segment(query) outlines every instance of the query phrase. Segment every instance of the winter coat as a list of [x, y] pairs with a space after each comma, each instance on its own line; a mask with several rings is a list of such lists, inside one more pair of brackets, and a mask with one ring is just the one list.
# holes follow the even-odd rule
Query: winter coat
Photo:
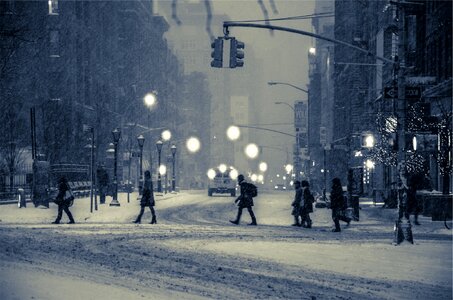
[[330, 197], [331, 203], [331, 209], [337, 211], [341, 211], [347, 208], [347, 203], [345, 203], [345, 197], [344, 199], [343, 191], [341, 186], [337, 186], [333, 185], [332, 188]]
[[248, 183], [244, 181], [243, 180], [240, 184], [240, 195], [235, 201], [236, 203], [239, 202], [238, 205], [241, 208], [251, 207], [254, 206], [253, 199], [250, 195], [250, 193], [248, 189]]
[[297, 188], [295, 191], [295, 196], [293, 201], [291, 205], [293, 206], [293, 209], [291, 214], [295, 216], [300, 215], [301, 209], [301, 205], [303, 194], [302, 188]]
[[58, 193], [56, 197], [55, 202], [58, 205], [69, 205], [69, 201], [65, 201], [65, 195], [66, 191], [70, 189], [68, 183], [65, 181], [59, 181], [58, 184]]
[[306, 188], [303, 188], [303, 206], [301, 206], [301, 214], [311, 213], [313, 212], [313, 208], [312, 197], [311, 193], [308, 187], [304, 187]]
[[140, 201], [140, 205], [144, 207], [145, 206], [155, 206], [155, 203], [153, 191], [153, 185], [151, 179], [147, 179], [145, 178], [142, 194], [141, 200]]

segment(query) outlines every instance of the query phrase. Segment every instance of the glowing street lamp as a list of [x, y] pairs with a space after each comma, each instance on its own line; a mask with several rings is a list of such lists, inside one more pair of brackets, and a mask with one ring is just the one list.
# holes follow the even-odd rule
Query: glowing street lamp
[[143, 181], [143, 148], [145, 140], [144, 136], [143, 135], [139, 135], [137, 138], [137, 140], [140, 150], [140, 168], [139, 187], [139, 195], [142, 195]]
[[144, 96], [144, 101], [145, 105], [149, 108], [153, 107], [157, 101], [157, 99], [155, 93], [149, 93]]
[[253, 159], [257, 158], [259, 153], [259, 149], [257, 145], [253, 143], [249, 144], [245, 147], [245, 153], [249, 158]]
[[256, 182], [258, 178], [259, 177], [255, 174], [252, 174], [251, 176], [251, 180], [254, 182]]
[[159, 174], [161, 175], [165, 175], [167, 171], [166, 165], [160, 165], [159, 168]]
[[170, 140], [172, 135], [170, 130], [164, 130], [161, 134], [162, 139], [165, 141], [166, 141]]
[[263, 182], [264, 180], [264, 176], [261, 174], [259, 174], [257, 178], [257, 179], [259, 182]]
[[190, 137], [186, 142], [186, 146], [189, 151], [189, 152], [193, 153], [198, 152], [201, 146], [199, 139], [195, 137]]
[[239, 127], [232, 125], [227, 130], [227, 136], [230, 140], [234, 141], [238, 139], [239, 139], [240, 135], [240, 131]]
[[368, 169], [373, 169], [375, 166], [375, 164], [372, 160], [368, 159], [367, 159], [365, 163], [365, 164]]
[[363, 147], [368, 148], [373, 148], [375, 144], [375, 140], [373, 135], [371, 134], [365, 134], [363, 137]]
[[266, 172], [268, 168], [268, 166], [266, 162], [261, 162], [259, 165], [259, 170], [262, 172]]
[[159, 140], [156, 142], [156, 146], [158, 151], [158, 167], [159, 165], [158, 174], [158, 185], [157, 192], [161, 193], [162, 192], [161, 177], [162, 173], [160, 172], [161, 164], [161, 154], [163, 143], [163, 142]]
[[288, 175], [293, 169], [293, 166], [291, 164], [287, 164], [285, 167], [285, 171], [287, 172]]

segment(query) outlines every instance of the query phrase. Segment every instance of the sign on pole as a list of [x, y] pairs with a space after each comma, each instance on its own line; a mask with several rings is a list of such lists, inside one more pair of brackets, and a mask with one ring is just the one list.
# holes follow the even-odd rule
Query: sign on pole
[[[408, 99], [417, 99], [421, 98], [421, 89], [420, 87], [416, 87], [406, 86], [405, 91], [405, 97]], [[398, 96], [398, 88], [396, 87], [384, 87], [384, 98], [397, 98]]]

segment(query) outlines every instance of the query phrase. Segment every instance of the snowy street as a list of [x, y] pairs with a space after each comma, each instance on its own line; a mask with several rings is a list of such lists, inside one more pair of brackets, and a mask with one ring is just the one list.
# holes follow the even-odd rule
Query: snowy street
[[203, 298], [228, 299], [275, 298], [298, 299], [452, 299], [452, 232], [444, 228], [442, 222], [432, 222], [430, 218], [421, 217], [421, 226], [413, 227], [414, 245], [404, 243], [398, 246], [393, 246], [393, 225], [396, 211], [363, 204], [359, 222], [354, 222], [348, 227], [342, 224], [342, 233], [329, 232], [332, 227], [331, 211], [318, 207], [312, 215], [314, 224], [312, 229], [288, 226], [292, 223], [290, 202], [294, 192], [279, 192], [261, 193], [256, 199], [254, 208], [259, 226], [247, 226], [251, 219], [245, 210], [239, 227], [227, 222], [237, 215], [232, 196], [208, 197], [205, 191], [184, 191], [175, 195], [156, 196], [157, 225], [150, 225], [150, 212], [146, 211], [141, 225], [131, 224], [139, 209], [135, 194], [131, 195], [131, 202], [127, 203], [125, 193], [119, 196], [121, 207], [100, 206], [92, 215], [89, 211], [89, 198], [77, 199], [71, 209], [77, 223], [73, 225], [50, 225], [56, 214], [56, 205], [52, 204], [50, 209], [34, 208], [31, 204], [21, 210], [15, 205], [0, 205], [0, 287], [0, 299], [194, 299]]

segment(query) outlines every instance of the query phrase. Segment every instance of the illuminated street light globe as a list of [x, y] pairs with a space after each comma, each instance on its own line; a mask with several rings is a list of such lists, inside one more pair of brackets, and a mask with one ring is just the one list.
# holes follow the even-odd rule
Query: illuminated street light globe
[[264, 176], [261, 174], [259, 174], [257, 178], [257, 179], [259, 182], [263, 182], [264, 180]]
[[161, 134], [162, 139], [165, 141], [167, 141], [171, 139], [172, 134], [171, 134], [170, 130], [164, 130]]
[[251, 180], [254, 182], [256, 182], [258, 178], [259, 177], [255, 174], [252, 174], [251, 176]]
[[369, 159], [367, 160], [366, 160], [365, 164], [368, 169], [373, 169], [375, 165], [373, 161]]
[[262, 172], [266, 172], [268, 167], [267, 163], [265, 162], [261, 162], [259, 165], [259, 170]]
[[156, 102], [156, 97], [154, 93], [149, 93], [144, 96], [144, 102], [146, 106], [150, 108], [150, 107], [154, 106], [154, 105]]
[[165, 165], [160, 165], [159, 170], [159, 174], [161, 175], [165, 175], [167, 170], [167, 169]]
[[186, 145], [187, 149], [191, 152], [193, 153], [198, 152], [201, 146], [199, 139], [195, 137], [191, 137], [187, 140]]
[[221, 173], [225, 173], [226, 169], [227, 171], [227, 166], [224, 164], [220, 164], [218, 167], [218, 168]]
[[232, 125], [227, 130], [227, 137], [231, 140], [233, 141], [239, 139], [240, 135], [240, 131], [239, 127]]
[[258, 157], [259, 151], [258, 146], [256, 144], [250, 143], [252, 144], [248, 144], [245, 148], [245, 153], [249, 158], [254, 159]]
[[287, 164], [285, 167], [285, 169], [288, 175], [291, 171], [292, 171], [293, 167], [291, 164]]
[[375, 143], [374, 136], [370, 134], [368, 135], [366, 135], [364, 141], [364, 146], [367, 148], [373, 148]]
[[216, 174], [215, 170], [211, 168], [211, 169], [208, 170], [207, 174], [208, 178], [212, 180], [214, 179]]
[[236, 180], [238, 176], [239, 175], [237, 170], [235, 169], [233, 169], [231, 170], [229, 175], [232, 180]]

